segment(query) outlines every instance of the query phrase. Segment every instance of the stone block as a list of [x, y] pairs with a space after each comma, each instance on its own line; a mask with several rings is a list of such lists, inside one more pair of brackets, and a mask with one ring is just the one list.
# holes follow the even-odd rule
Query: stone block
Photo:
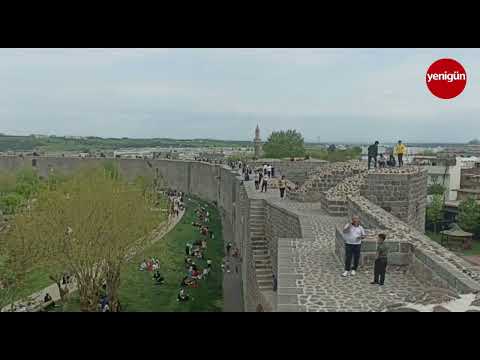
[[290, 304], [294, 305], [298, 304], [298, 296], [296, 295], [282, 295], [278, 294], [277, 297], [277, 304], [280, 305], [290, 305]]

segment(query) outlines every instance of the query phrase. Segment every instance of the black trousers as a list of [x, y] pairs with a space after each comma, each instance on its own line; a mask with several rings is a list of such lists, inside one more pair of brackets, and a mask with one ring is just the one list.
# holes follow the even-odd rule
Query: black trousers
[[403, 166], [403, 154], [398, 154], [398, 163], [399, 167]]
[[[361, 248], [361, 244], [355, 245], [357, 244], [345, 244], [345, 271], [355, 270], [356, 271], [358, 266], [360, 255]], [[353, 260], [353, 266], [351, 266], [352, 262], [352, 258]]]
[[264, 189], [266, 193], [267, 191], [267, 184], [269, 183], [265, 182], [262, 182], [262, 186], [261, 190], [263, 193]]
[[387, 258], [378, 258], [375, 260], [374, 269], [374, 282], [379, 283], [383, 285], [385, 280], [386, 269], [387, 265]]
[[280, 196], [283, 200], [285, 192], [285, 188], [280, 188]]
[[257, 191], [259, 188], [259, 181], [255, 180], [255, 187]]
[[368, 159], [368, 169], [370, 169], [371, 160], [373, 160], [374, 166], [376, 169], [377, 165], [377, 156], [370, 156], [369, 154]]

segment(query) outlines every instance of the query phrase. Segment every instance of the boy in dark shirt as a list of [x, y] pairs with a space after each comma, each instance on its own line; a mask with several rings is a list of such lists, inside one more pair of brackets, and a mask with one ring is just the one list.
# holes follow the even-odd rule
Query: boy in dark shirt
[[375, 261], [374, 270], [374, 280], [370, 284], [375, 284], [384, 285], [387, 262], [388, 249], [385, 243], [386, 235], [384, 234], [378, 234], [377, 253], [377, 257]]

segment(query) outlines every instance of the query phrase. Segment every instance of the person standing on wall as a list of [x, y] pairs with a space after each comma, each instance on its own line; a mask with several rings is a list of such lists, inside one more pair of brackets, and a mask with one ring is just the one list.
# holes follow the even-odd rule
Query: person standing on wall
[[406, 156], [407, 152], [407, 148], [405, 144], [404, 145], [400, 139], [395, 147], [394, 152], [396, 156], [397, 154], [398, 160], [398, 165], [399, 167], [403, 166], [403, 157]]
[[266, 174], [264, 177], [263, 175], [261, 186], [261, 192], [267, 192], [268, 178], [268, 177]]
[[280, 193], [280, 198], [283, 199], [284, 199], [285, 192], [286, 188], [286, 182], [284, 174], [281, 179], [278, 182]]
[[377, 141], [375, 141], [375, 143], [369, 146], [368, 149], [368, 169], [370, 170], [371, 166], [371, 162], [373, 159], [374, 166], [376, 169], [377, 165], [378, 147], [379, 142]]
[[[358, 216], [353, 216], [351, 223], [344, 226], [343, 232], [343, 236], [345, 243], [345, 270], [342, 276], [345, 277], [349, 275], [355, 276], [359, 261], [361, 248], [361, 242], [365, 235], [365, 231], [360, 224], [360, 220]], [[352, 264], [352, 258], [353, 260], [353, 267]]]
[[258, 171], [256, 172], [255, 173], [255, 189], [258, 190], [259, 190], [260, 182], [260, 175]]
[[267, 167], [267, 174], [269, 178], [273, 175], [271, 175], [272, 171], [272, 168], [271, 164], [268, 164]]

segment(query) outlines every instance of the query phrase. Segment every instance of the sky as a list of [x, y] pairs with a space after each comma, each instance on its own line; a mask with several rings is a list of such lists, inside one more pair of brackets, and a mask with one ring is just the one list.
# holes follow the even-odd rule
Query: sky
[[[272, 131], [293, 128], [301, 132], [306, 141], [335, 142], [392, 142], [400, 139], [406, 142], [464, 142], [480, 136], [480, 49], [312, 49], [241, 49], [237, 48], [209, 49], [15, 49], [0, 49], [0, 133], [24, 135], [33, 134], [145, 138], [198, 138], [252, 140], [255, 127], [259, 123], [262, 138], [266, 139]], [[455, 58], [467, 71], [467, 86], [462, 94], [452, 100], [442, 100], [433, 96], [427, 89], [424, 77], [430, 64], [441, 58]]]

